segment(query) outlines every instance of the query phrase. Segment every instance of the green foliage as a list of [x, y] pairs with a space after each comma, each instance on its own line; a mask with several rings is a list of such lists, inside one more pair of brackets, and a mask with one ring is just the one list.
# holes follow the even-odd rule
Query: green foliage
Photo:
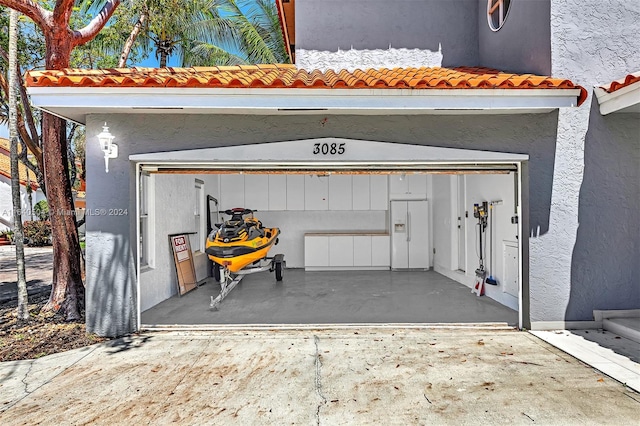
[[35, 204], [34, 209], [34, 214], [38, 217], [40, 221], [44, 221], [49, 219], [49, 208], [48, 204], [46, 200], [42, 200]]
[[51, 244], [51, 223], [47, 220], [41, 220], [37, 221], [28, 221], [24, 222], [24, 235], [28, 242], [28, 246], [34, 247], [38, 247], [47, 245]]
[[[77, 48], [73, 50], [93, 64], [98, 62], [94, 60], [99, 51], [109, 57], [116, 63], [123, 45], [142, 13], [149, 14], [146, 23], [135, 43], [128, 64], [134, 64], [152, 54], [158, 58], [160, 66], [171, 55], [177, 55], [182, 66], [204, 66], [266, 63], [286, 63], [290, 62], [283, 39], [276, 7], [274, 0], [129, 0], [122, 3], [108, 24], [95, 39], [85, 46], [90, 51], [88, 56]], [[89, 17], [104, 5], [104, 0], [83, 0], [81, 10]]]

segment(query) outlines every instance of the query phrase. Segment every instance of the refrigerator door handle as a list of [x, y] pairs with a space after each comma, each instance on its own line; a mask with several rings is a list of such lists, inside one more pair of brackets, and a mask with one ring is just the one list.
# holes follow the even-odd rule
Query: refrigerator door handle
[[411, 213], [409, 212], [407, 212], [407, 242], [410, 242], [411, 240]]

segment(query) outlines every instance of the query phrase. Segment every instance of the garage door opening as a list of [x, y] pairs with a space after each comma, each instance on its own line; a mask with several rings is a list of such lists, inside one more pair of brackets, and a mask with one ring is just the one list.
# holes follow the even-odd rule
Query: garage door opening
[[[139, 320], [142, 328], [181, 326], [377, 324], [493, 323], [521, 326], [521, 252], [519, 242], [520, 158], [488, 162], [476, 157], [474, 162], [423, 161], [406, 151], [404, 161], [335, 161], [306, 161], [281, 159], [270, 164], [245, 160], [229, 164], [220, 151], [242, 147], [208, 149], [217, 162], [195, 163], [184, 159], [184, 153], [163, 153], [161, 159], [131, 158], [137, 163], [139, 216], [138, 221], [140, 263], [138, 284]], [[221, 223], [225, 215], [218, 212], [237, 207], [251, 208], [265, 227], [278, 227], [281, 232], [278, 243], [268, 254], [283, 253], [287, 265], [281, 283], [269, 271], [245, 276], [215, 310], [210, 308], [211, 299], [220, 293], [220, 285], [213, 276], [212, 263], [204, 252], [208, 223]], [[167, 236], [179, 233], [187, 234], [191, 244], [198, 288], [179, 297], [176, 274]], [[480, 298], [470, 291], [476, 283], [476, 270], [480, 265], [481, 254], [487, 275], [495, 285], [485, 284], [485, 295]], [[478, 215], [475, 206], [486, 209], [485, 224]], [[211, 219], [207, 221], [206, 204], [211, 204]], [[398, 148], [405, 145], [368, 142]], [[349, 147], [364, 141], [350, 141]], [[204, 156], [194, 153], [200, 162]]]

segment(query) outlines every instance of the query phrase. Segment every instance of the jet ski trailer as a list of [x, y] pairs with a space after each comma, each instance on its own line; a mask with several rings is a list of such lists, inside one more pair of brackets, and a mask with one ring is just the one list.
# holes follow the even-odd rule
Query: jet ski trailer
[[[210, 308], [217, 309], [222, 301], [242, 279], [246, 275], [265, 271], [274, 272], [276, 281], [282, 281], [284, 268], [286, 265], [283, 254], [277, 254], [270, 257], [266, 255], [272, 246], [278, 244], [279, 228], [264, 228], [262, 224], [253, 214], [255, 210], [243, 208], [236, 208], [218, 212], [231, 215], [231, 219], [218, 224], [209, 234], [207, 238], [205, 251], [213, 262], [213, 276], [221, 285], [221, 293], [216, 297], [211, 296]], [[221, 270], [225, 272], [222, 277]]]

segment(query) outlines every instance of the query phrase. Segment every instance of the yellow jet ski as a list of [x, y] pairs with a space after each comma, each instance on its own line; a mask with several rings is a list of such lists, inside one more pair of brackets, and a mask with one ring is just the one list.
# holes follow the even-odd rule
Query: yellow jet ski
[[[255, 264], [266, 258], [268, 253], [272, 246], [278, 244], [279, 228], [265, 228], [259, 220], [253, 216], [253, 210], [244, 208], [235, 208], [219, 212], [229, 215], [230, 219], [221, 224], [216, 224], [216, 228], [207, 237], [205, 252], [214, 263], [214, 277], [219, 280], [220, 266], [230, 273], [242, 273], [241, 270], [249, 265]], [[281, 263], [279, 261], [269, 270], [276, 270], [276, 281], [282, 281]]]

